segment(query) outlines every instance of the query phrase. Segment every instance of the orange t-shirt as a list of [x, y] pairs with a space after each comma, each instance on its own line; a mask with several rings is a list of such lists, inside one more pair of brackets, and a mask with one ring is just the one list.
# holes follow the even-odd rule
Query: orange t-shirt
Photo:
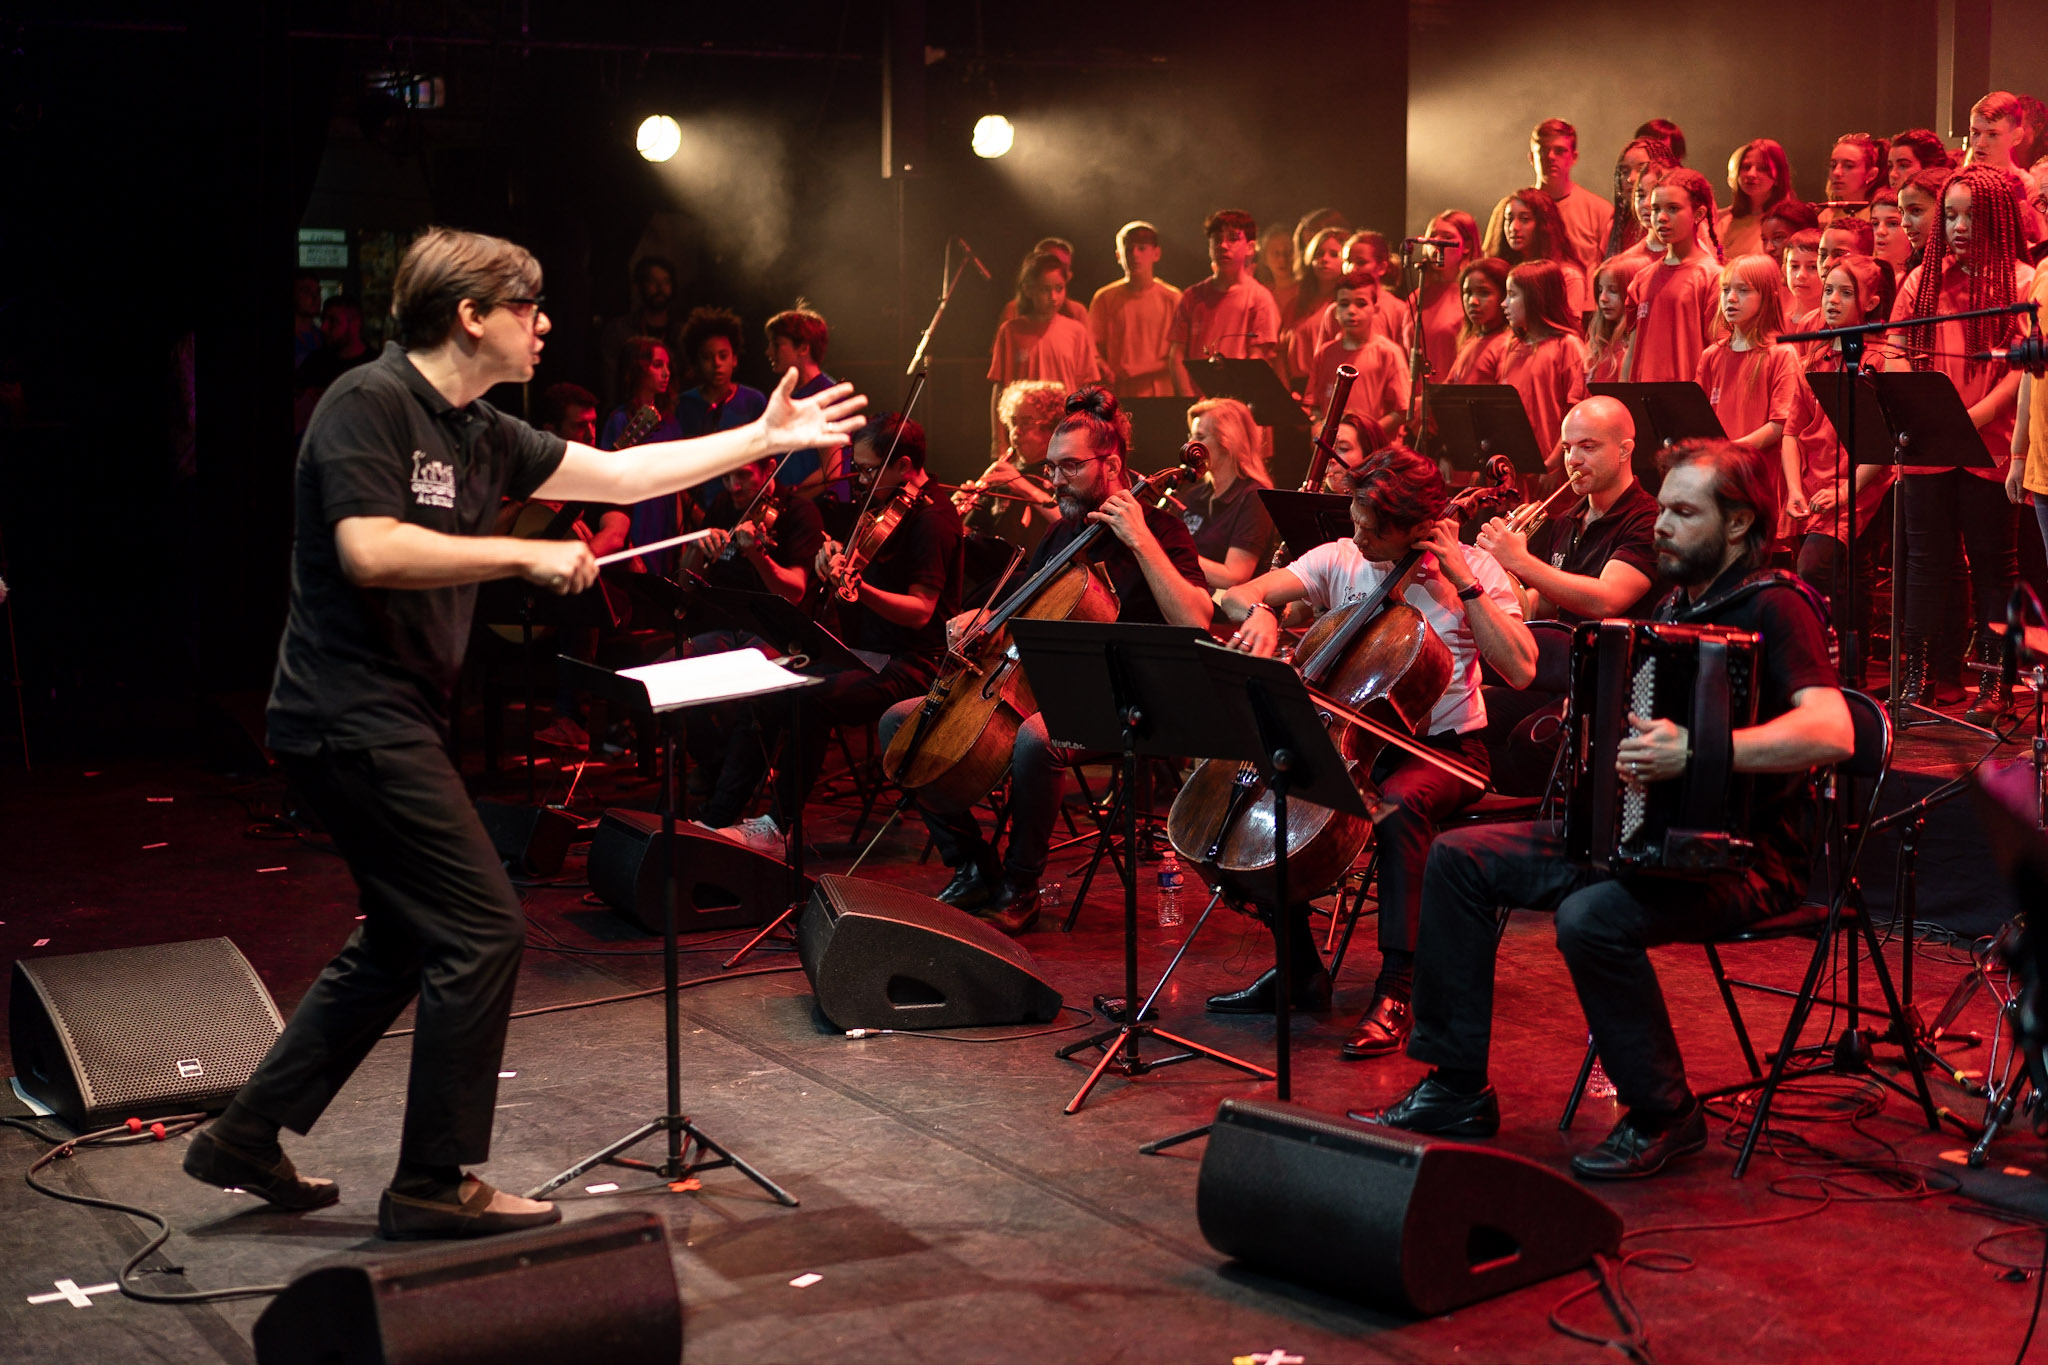
[[1001, 324], [994, 342], [988, 380], [1004, 385], [1021, 380], [1052, 380], [1072, 391], [1094, 381], [1097, 373], [1093, 341], [1086, 327], [1062, 312], [1041, 326], [1017, 317]]
[[[1853, 483], [1854, 469], [1848, 463], [1848, 453], [1809, 382], [1801, 382], [1784, 438], [1785, 447], [1796, 457], [1802, 492], [1809, 502], [1822, 489], [1834, 484], [1839, 492], [1844, 479]], [[1889, 467], [1871, 486], [1855, 494], [1855, 529], [1859, 534], [1867, 527], [1895, 476]], [[1786, 523], [1791, 532], [1817, 532], [1847, 540], [1847, 523], [1838, 506], [1832, 514]], [[1807, 367], [1806, 374], [1833, 374], [1841, 372], [1841, 354], [1832, 348]], [[1866, 363], [1881, 363], [1886, 354], [1878, 345], [1866, 348]]]
[[1173, 383], [1168, 364], [1168, 336], [1181, 290], [1156, 279], [1147, 289], [1134, 289], [1127, 280], [1118, 280], [1096, 291], [1088, 307], [1089, 326], [1105, 377], [1113, 377], [1113, 390], [1118, 397], [1172, 397]]

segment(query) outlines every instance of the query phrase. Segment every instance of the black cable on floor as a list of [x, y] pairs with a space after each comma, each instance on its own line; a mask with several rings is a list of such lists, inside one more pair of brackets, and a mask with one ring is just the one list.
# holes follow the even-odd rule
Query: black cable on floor
[[[154, 1224], [157, 1231], [126, 1261], [116, 1279], [122, 1295], [146, 1303], [172, 1305], [210, 1303], [280, 1294], [287, 1285], [245, 1285], [213, 1290], [164, 1293], [140, 1288], [131, 1279], [137, 1268], [167, 1242], [172, 1232], [167, 1218], [145, 1207], [58, 1189], [37, 1179], [38, 1173], [56, 1161], [72, 1157], [80, 1147], [129, 1145], [165, 1141], [196, 1129], [208, 1116], [198, 1113], [167, 1117], [146, 1125], [136, 1119], [60, 1141], [30, 1166], [25, 1182], [38, 1193], [63, 1202], [120, 1213]], [[48, 1142], [51, 1136], [22, 1119], [0, 1115], [0, 1121]], [[166, 1273], [183, 1274], [182, 1267], [166, 1267]]]
[[[519, 1019], [631, 1001], [663, 995], [666, 989], [665, 985], [617, 995], [532, 1008], [514, 1012], [507, 1018]], [[750, 969], [678, 981], [678, 989], [686, 989], [722, 981], [804, 970], [800, 964], [786, 966]], [[380, 1037], [387, 1039], [411, 1036], [416, 1030], [407, 1028], [387, 1032]]]
[[883, 1028], [860, 1028], [845, 1030], [845, 1036], [849, 1038], [862, 1038], [880, 1036], [895, 1036], [915, 1038], [930, 1041], [970, 1044], [1004, 1043], [1036, 1038], [1078, 1030], [1089, 1025], [1096, 1017], [1088, 1010], [1062, 1003], [1059, 1008], [1062, 1012], [1071, 1011], [1081, 1016], [1078, 1022], [1025, 1032], [988, 1037], [972, 1037], [950, 1036], [942, 1032], [929, 1032]]

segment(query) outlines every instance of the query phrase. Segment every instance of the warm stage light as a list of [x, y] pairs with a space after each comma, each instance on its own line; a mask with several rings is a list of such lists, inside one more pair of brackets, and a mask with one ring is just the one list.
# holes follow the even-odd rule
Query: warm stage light
[[676, 155], [681, 143], [681, 131], [675, 119], [667, 115], [655, 115], [645, 119], [639, 126], [636, 139], [636, 148], [641, 156], [651, 162], [666, 162]]
[[1014, 128], [1003, 115], [991, 114], [980, 118], [973, 129], [972, 148], [975, 154], [983, 158], [999, 158], [1011, 150], [1014, 139]]

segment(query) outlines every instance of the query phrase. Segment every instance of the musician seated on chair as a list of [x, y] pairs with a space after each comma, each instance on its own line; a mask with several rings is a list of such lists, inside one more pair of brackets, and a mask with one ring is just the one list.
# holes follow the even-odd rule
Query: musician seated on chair
[[[1762, 639], [1757, 724], [1732, 731], [1731, 769], [1754, 777], [1752, 867], [1698, 878], [1637, 876], [1608, 878], [1566, 860], [1560, 823], [1487, 824], [1448, 832], [1432, 848], [1426, 868], [1408, 1055], [1435, 1068], [1389, 1108], [1359, 1117], [1420, 1133], [1489, 1136], [1499, 1127], [1499, 1107], [1487, 1077], [1499, 906], [1556, 912], [1556, 936], [1601, 1060], [1628, 1112], [1597, 1148], [1573, 1158], [1573, 1171], [1587, 1179], [1642, 1178], [1707, 1145], [1706, 1116], [1687, 1079], [1648, 949], [1662, 943], [1712, 941], [1795, 907], [1808, 881], [1819, 816], [1810, 770], [1845, 759], [1853, 752], [1853, 724], [1829, 659], [1824, 619], [1811, 594], [1788, 575], [1764, 572], [1779, 512], [1779, 494], [1767, 456], [1731, 442], [1703, 440], [1668, 453], [1655, 532], [1659, 573], [1680, 587], [1663, 601], [1659, 617], [1756, 631]], [[1631, 785], [1670, 781], [1685, 774], [1691, 756], [1689, 731], [1671, 720], [1629, 716], [1630, 733], [1610, 760]]]
[[[1559, 505], [1565, 515], [1550, 517], [1531, 534], [1519, 533], [1510, 518], [1493, 518], [1481, 528], [1475, 544], [1491, 553], [1518, 583], [1528, 619], [1556, 619], [1571, 625], [1586, 620], [1646, 615], [1658, 595], [1653, 531], [1659, 508], [1656, 500], [1633, 474], [1634, 422], [1626, 406], [1612, 397], [1596, 395], [1575, 405], [1562, 421], [1563, 466], [1575, 492]], [[1563, 695], [1533, 687], [1518, 691], [1490, 684], [1485, 690], [1488, 718], [1486, 734], [1496, 791], [1512, 795], [1539, 795], [1547, 787], [1562, 733]]]
[[681, 572], [699, 575], [714, 586], [773, 593], [793, 604], [802, 603], [813, 581], [810, 568], [826, 537], [820, 512], [813, 501], [795, 496], [787, 487], [773, 482], [779, 457], [772, 456], [727, 473], [703, 510], [703, 528], [712, 534], [681, 548]]
[[[1168, 511], [1142, 506], [1129, 490], [1130, 422], [1106, 387], [1090, 386], [1067, 396], [1066, 415], [1054, 432], [1043, 469], [1057, 497], [1061, 516], [1013, 582], [1020, 585], [1091, 524], [1105, 525], [1110, 534], [1098, 537], [1083, 554], [1103, 569], [1119, 600], [1118, 621], [1208, 627], [1213, 609], [1194, 542], [1181, 521]], [[1008, 847], [999, 864], [974, 815], [923, 813], [937, 847], [954, 875], [938, 898], [963, 909], [980, 910], [996, 928], [1015, 935], [1029, 929], [1039, 919], [1038, 890], [1068, 768], [1086, 755], [1050, 745], [1043, 719], [1034, 715], [1018, 729], [1012, 760]], [[882, 720], [879, 733], [882, 748], [923, 702], [920, 698], [894, 706]]]
[[[1350, 512], [1355, 535], [1316, 547], [1290, 563], [1223, 593], [1220, 614], [1238, 628], [1232, 646], [1266, 657], [1276, 652], [1279, 609], [1302, 598], [1325, 611], [1374, 592], [1397, 561], [1416, 550], [1423, 551], [1399, 599], [1416, 608], [1452, 654], [1452, 676], [1419, 736], [1424, 744], [1484, 775], [1488, 756], [1479, 736], [1487, 718], [1479, 687], [1481, 658], [1518, 687], [1533, 678], [1537, 653], [1510, 578], [1488, 553], [1459, 544], [1459, 518], [1446, 514], [1449, 494], [1434, 462], [1398, 445], [1368, 457], [1356, 471]], [[1480, 794], [1472, 785], [1414, 755], [1388, 746], [1370, 774], [1381, 796], [1374, 818], [1378, 861], [1380, 970], [1369, 1007], [1343, 1049], [1345, 1058], [1371, 1057], [1398, 1050], [1408, 1033], [1408, 1004], [1425, 859], [1441, 822]], [[1306, 903], [1287, 906], [1295, 1009], [1318, 1009], [1330, 1004], [1331, 981], [1312, 940]], [[1274, 1010], [1276, 972], [1268, 971], [1247, 989], [1210, 998], [1208, 1009], [1225, 1013], [1265, 1013]]]
[[[865, 725], [901, 699], [925, 695], [934, 679], [945, 648], [946, 622], [959, 605], [962, 531], [951, 502], [928, 493], [925, 434], [918, 423], [893, 413], [866, 423], [853, 438], [850, 455], [856, 493], [878, 514], [906, 487], [915, 499], [856, 579], [857, 602], [846, 603], [836, 593], [846, 566], [844, 547], [830, 538], [821, 541], [812, 565], [826, 587], [824, 620], [848, 647], [878, 660], [880, 667], [857, 666], [827, 675], [825, 683], [798, 693], [796, 730], [791, 731], [789, 698], [773, 696], [749, 708], [758, 733], [742, 724], [730, 735], [711, 797], [699, 811], [699, 822], [760, 851], [783, 857], [786, 834], [822, 768], [831, 725]], [[776, 753], [773, 813], [741, 821], [741, 815], [766, 770], [769, 753]]]

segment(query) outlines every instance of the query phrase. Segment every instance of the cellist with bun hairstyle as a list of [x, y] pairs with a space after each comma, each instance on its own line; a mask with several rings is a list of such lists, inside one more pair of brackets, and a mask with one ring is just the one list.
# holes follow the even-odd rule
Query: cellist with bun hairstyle
[[[1085, 534], [1093, 533], [1077, 559], [1108, 584], [1114, 595], [1114, 620], [1208, 628], [1214, 610], [1194, 540], [1177, 515], [1142, 503], [1132, 492], [1129, 419], [1108, 389], [1093, 384], [1066, 396], [1064, 416], [1054, 430], [1041, 471], [1057, 499], [1059, 514], [995, 614], [1002, 615], [1054, 559]], [[1050, 743], [1043, 719], [1033, 712], [1017, 726], [1008, 764], [1011, 778], [1009, 843], [1000, 860], [981, 828], [970, 808], [937, 810], [935, 800], [918, 803], [937, 846], [953, 876], [937, 897], [946, 903], [981, 913], [996, 928], [1013, 935], [1028, 931], [1040, 918], [1039, 889], [1068, 768], [1084, 756]], [[939, 697], [938, 692], [898, 703], [883, 716], [878, 727], [879, 746], [887, 753], [901, 727]], [[975, 613], [964, 613], [949, 622], [948, 634], [956, 651], [964, 634], [978, 626]]]

